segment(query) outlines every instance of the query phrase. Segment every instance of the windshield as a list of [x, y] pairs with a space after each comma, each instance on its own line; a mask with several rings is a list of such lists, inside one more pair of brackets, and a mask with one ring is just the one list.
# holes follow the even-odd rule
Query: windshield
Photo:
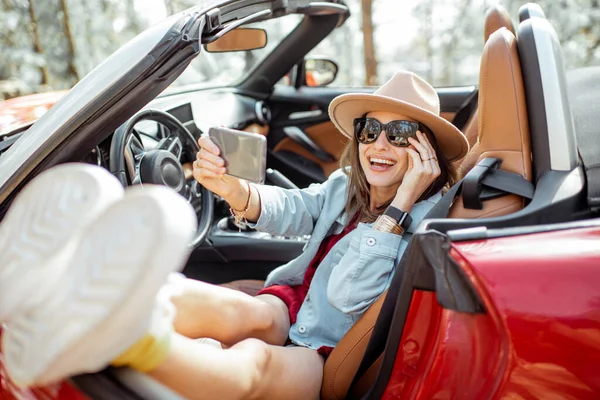
[[209, 53], [203, 49], [199, 55], [171, 86], [175, 87], [193, 84], [202, 84], [202, 86], [224, 86], [229, 85], [239, 80], [265, 57], [300, 23], [302, 16], [291, 14], [283, 17], [246, 25], [244, 27], [253, 27], [263, 29], [267, 32], [267, 45], [263, 48], [250, 51], [244, 51], [221, 53]]

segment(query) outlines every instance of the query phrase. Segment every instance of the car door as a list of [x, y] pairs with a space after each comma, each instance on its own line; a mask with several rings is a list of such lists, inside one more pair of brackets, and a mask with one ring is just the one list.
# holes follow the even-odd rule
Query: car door
[[451, 398], [456, 399], [511, 398], [531, 399], [537, 398], [588, 399], [599, 398], [600, 383], [595, 370], [599, 356], [598, 335], [600, 328], [600, 269], [600, 218], [590, 221], [558, 225], [539, 225], [516, 231], [512, 229], [499, 230], [486, 239], [452, 239], [452, 233], [446, 238], [447, 251], [440, 252], [464, 280], [462, 288], [472, 301], [453, 304], [444, 300], [441, 290], [414, 281], [408, 309], [402, 324], [403, 328], [389, 334], [398, 336], [394, 354], [383, 361], [380, 373], [385, 375], [368, 398], [401, 398], [412, 399]]

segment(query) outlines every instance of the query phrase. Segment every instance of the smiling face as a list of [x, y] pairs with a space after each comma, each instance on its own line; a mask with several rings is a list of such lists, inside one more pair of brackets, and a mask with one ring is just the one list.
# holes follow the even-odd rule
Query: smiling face
[[[392, 146], [389, 142], [383, 130], [375, 142], [368, 144], [358, 143], [358, 149], [360, 164], [363, 170], [367, 180], [373, 190], [381, 190], [392, 193], [396, 191], [400, 184], [409, 166], [409, 157], [405, 147]], [[385, 124], [393, 120], [403, 120], [414, 121], [414, 120], [402, 114], [378, 111], [368, 113], [367, 117], [374, 118]]]

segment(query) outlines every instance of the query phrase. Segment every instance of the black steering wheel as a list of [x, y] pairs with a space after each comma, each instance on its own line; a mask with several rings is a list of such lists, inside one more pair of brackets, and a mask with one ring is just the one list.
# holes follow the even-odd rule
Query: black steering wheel
[[[195, 248], [201, 245], [206, 238], [213, 221], [214, 211], [214, 200], [212, 192], [205, 188], [192, 177], [186, 178], [183, 163], [195, 161], [197, 151], [201, 150], [196, 140], [186, 127], [181, 124], [176, 118], [165, 112], [148, 108], [136, 114], [131, 119], [116, 130], [112, 139], [110, 151], [110, 170], [125, 186], [139, 184], [155, 184], [164, 185], [176, 191], [188, 200], [196, 212], [198, 220], [198, 230], [191, 244]], [[168, 129], [168, 136], [162, 139], [155, 148], [146, 151], [139, 135], [134, 131], [135, 124], [145, 120], [151, 120]]]

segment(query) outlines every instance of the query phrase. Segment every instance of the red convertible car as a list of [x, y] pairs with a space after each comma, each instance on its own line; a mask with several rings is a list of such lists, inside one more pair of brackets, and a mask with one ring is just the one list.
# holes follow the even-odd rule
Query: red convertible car
[[[322, 399], [600, 399], [600, 158], [600, 67], [565, 71], [559, 38], [539, 6], [526, 3], [512, 19], [500, 6], [490, 10], [486, 18], [486, 37], [478, 86], [438, 88], [443, 115], [461, 127], [471, 142], [471, 151], [460, 163], [461, 179], [423, 221], [396, 270], [390, 287], [352, 328], [326, 361], [321, 394]], [[92, 163], [108, 169], [126, 185], [141, 183], [139, 161], [146, 151], [168, 151], [178, 157], [186, 177], [186, 195], [198, 214], [199, 226], [185, 275], [255, 294], [269, 271], [301, 253], [306, 237], [275, 237], [234, 225], [222, 200], [197, 184], [188, 172], [197, 149], [195, 139], [210, 126], [219, 125], [265, 134], [268, 145], [267, 183], [293, 189], [324, 180], [336, 167], [344, 140], [328, 119], [327, 106], [334, 97], [349, 90], [306, 81], [307, 65], [327, 64], [304, 59], [308, 52], [349, 17], [349, 10], [342, 1], [215, 0], [176, 15], [142, 33], [101, 64], [32, 125], [3, 131], [0, 141], [0, 216], [4, 215], [18, 191], [37, 174], [57, 164], [76, 161]], [[254, 66], [230, 86], [185, 88], [164, 92], [205, 46], [248, 23], [263, 23], [296, 15], [297, 25]], [[147, 376], [128, 369], [110, 368], [43, 388], [19, 388], [12, 384], [2, 365], [0, 353], [0, 399], [167, 399], [180, 397]], [[277, 84], [287, 74], [291, 85]]]

